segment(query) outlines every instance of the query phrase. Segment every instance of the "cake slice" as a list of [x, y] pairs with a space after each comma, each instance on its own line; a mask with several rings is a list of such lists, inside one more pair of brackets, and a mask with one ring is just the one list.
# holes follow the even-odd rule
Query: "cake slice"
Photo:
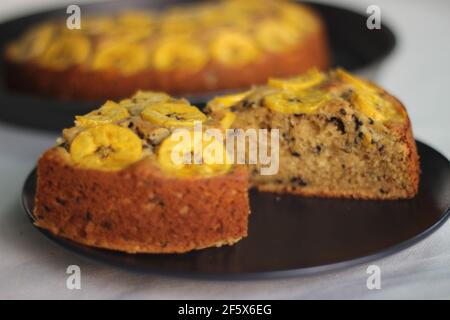
[[311, 196], [344, 197], [363, 199], [397, 199], [413, 197], [418, 192], [419, 172], [419, 160], [409, 118], [405, 109], [399, 101], [382, 89], [371, 83], [339, 69], [325, 74], [313, 69], [305, 75], [289, 79], [272, 79], [264, 86], [260, 86], [239, 94], [218, 97], [209, 102], [207, 109], [212, 116], [222, 121], [232, 120], [231, 127], [240, 129], [259, 128], [270, 130], [278, 128], [280, 137], [279, 148], [279, 171], [273, 175], [260, 175], [261, 164], [249, 165], [251, 185], [263, 191], [286, 192]]
[[[39, 160], [35, 209], [36, 225], [54, 234], [86, 245], [134, 253], [179, 253], [202, 248], [233, 244], [246, 236], [249, 210], [248, 191], [248, 177], [246, 169], [226, 162], [205, 162], [201, 164], [178, 163], [171, 161], [171, 153], [179, 143], [171, 139], [176, 129], [184, 128], [190, 133], [195, 120], [208, 125], [208, 119], [202, 112], [184, 100], [172, 98], [164, 94], [149, 92], [139, 92], [134, 97], [116, 103], [109, 100], [100, 108], [86, 115], [76, 117], [74, 126], [65, 130], [57, 146], [46, 151]], [[193, 145], [181, 144], [183, 155], [195, 152]], [[224, 145], [218, 140], [214, 140], [203, 147], [213, 144], [220, 149]]]

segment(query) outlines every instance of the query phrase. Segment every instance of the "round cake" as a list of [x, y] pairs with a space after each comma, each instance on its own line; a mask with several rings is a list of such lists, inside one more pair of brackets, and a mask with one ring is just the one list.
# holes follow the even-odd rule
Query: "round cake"
[[176, 7], [163, 11], [120, 11], [109, 15], [81, 16], [81, 29], [68, 29], [65, 20], [50, 20], [35, 25], [5, 48], [6, 82], [11, 88], [33, 93], [70, 99], [91, 100], [102, 100], [127, 97], [140, 89], [161, 91], [173, 94], [193, 94], [220, 90], [243, 88], [266, 81], [270, 76], [281, 77], [296, 75], [314, 67], [321, 69], [329, 67], [329, 55], [324, 24], [320, 17], [308, 6], [281, 0], [250, 0], [246, 1], [225, 0], [213, 2]]

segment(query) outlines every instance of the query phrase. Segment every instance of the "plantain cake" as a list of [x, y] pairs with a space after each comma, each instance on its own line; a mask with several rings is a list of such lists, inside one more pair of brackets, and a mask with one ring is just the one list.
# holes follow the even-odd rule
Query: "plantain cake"
[[185, 5], [159, 12], [142, 10], [124, 10], [108, 15], [83, 15], [81, 19], [81, 29], [67, 29], [65, 20], [48, 20], [35, 25], [8, 45], [5, 51], [6, 82], [10, 88], [33, 93], [70, 99], [103, 101], [109, 99], [126, 97], [141, 89], [161, 91], [173, 94], [189, 94], [227, 89], [242, 88], [267, 81], [269, 76], [285, 77], [298, 74], [312, 67], [325, 68], [329, 66], [329, 55], [324, 25], [320, 17], [308, 6], [281, 0], [224, 0], [207, 3]]
[[[58, 235], [87, 245], [135, 253], [139, 252], [160, 253], [182, 252], [233, 243], [246, 236], [249, 210], [248, 188], [255, 187], [262, 191], [289, 193], [310, 196], [343, 197], [362, 199], [401, 199], [413, 197], [418, 191], [419, 161], [408, 115], [400, 102], [378, 86], [354, 76], [341, 69], [324, 73], [313, 69], [303, 75], [288, 79], [273, 78], [265, 85], [237, 94], [216, 97], [209, 102], [204, 113], [183, 99], [175, 99], [164, 93], [139, 92], [132, 97], [118, 102], [108, 101], [100, 108], [85, 115], [76, 117], [74, 126], [64, 130], [56, 146], [45, 152], [39, 160], [35, 209], [36, 225]], [[240, 165], [228, 160], [229, 151], [224, 139], [250, 129], [263, 129], [269, 132], [279, 130], [278, 171], [270, 175], [260, 175], [262, 163]], [[195, 138], [197, 123], [202, 123], [201, 134], [211, 129], [223, 135], [207, 139], [205, 135]], [[174, 152], [195, 159], [201, 157], [199, 162], [174, 162]], [[182, 142], [175, 136], [183, 128], [193, 144]], [[212, 147], [215, 151], [214, 156], [203, 151]]]

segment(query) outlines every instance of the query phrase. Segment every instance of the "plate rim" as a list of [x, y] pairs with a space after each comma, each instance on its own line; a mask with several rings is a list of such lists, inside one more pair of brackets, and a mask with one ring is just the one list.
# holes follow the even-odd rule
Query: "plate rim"
[[[412, 237], [390, 246], [371, 254], [352, 259], [329, 264], [320, 265], [311, 267], [269, 271], [241, 272], [236, 271], [224, 272], [209, 272], [192, 270], [180, 271], [163, 270], [162, 268], [156, 267], [150, 269], [119, 262], [115, 259], [112, 261], [103, 257], [103, 255], [95, 255], [95, 251], [104, 251], [110, 253], [114, 253], [126, 256], [131, 255], [123, 252], [87, 246], [65, 238], [54, 235], [48, 231], [39, 227], [34, 224], [35, 218], [31, 209], [28, 205], [26, 189], [33, 179], [36, 179], [37, 168], [36, 165], [27, 176], [23, 184], [21, 196], [21, 205], [34, 228], [38, 229], [48, 239], [59, 246], [75, 254], [80, 257], [94, 262], [117, 267], [124, 270], [131, 271], [129, 270], [150, 274], [155, 274], [188, 278], [223, 280], [243, 280], [285, 278], [299, 276], [305, 276], [316, 275], [331, 271], [337, 271], [356, 266], [392, 255], [414, 245], [428, 237], [441, 227], [450, 217], [450, 203], [437, 221], [421, 232]], [[415, 139], [417, 144], [427, 148], [446, 161], [450, 168], [450, 160], [437, 150], [425, 143]], [[143, 253], [137, 255], [147, 255]]]

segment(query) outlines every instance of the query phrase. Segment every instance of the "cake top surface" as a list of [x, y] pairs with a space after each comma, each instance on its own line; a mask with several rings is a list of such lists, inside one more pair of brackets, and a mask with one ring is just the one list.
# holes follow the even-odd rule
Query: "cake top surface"
[[55, 70], [64, 70], [75, 67], [87, 70], [114, 70], [123, 74], [132, 74], [149, 69], [164, 72], [174, 70], [187, 70], [195, 73], [211, 63], [226, 65], [240, 65], [250, 63], [263, 57], [265, 53], [275, 53], [293, 48], [313, 31], [319, 28], [320, 22], [308, 7], [282, 0], [249, 0], [245, 1], [231, 0], [223, 0], [214, 2], [176, 7], [163, 11], [122, 11], [109, 15], [87, 16], [81, 18], [81, 29], [68, 29], [64, 20], [47, 21], [34, 26], [8, 46], [6, 53], [11, 60], [19, 62], [32, 62], [44, 67]]
[[[59, 142], [69, 153], [72, 159], [76, 164], [87, 168], [105, 170], [119, 170], [146, 157], [154, 161], [165, 172], [173, 176], [186, 177], [212, 176], [225, 173], [232, 167], [226, 160], [226, 153], [223, 140], [195, 136], [196, 125], [202, 123], [202, 129], [216, 129], [223, 132], [232, 127], [239, 111], [265, 107], [269, 112], [286, 115], [315, 114], [321, 113], [326, 106], [346, 103], [373, 122], [382, 125], [388, 125], [392, 123], [405, 123], [407, 119], [406, 111], [395, 99], [380, 88], [341, 69], [325, 73], [313, 69], [307, 73], [291, 79], [270, 79], [266, 85], [255, 87], [247, 91], [235, 94], [216, 97], [207, 104], [207, 114], [185, 100], [175, 98], [163, 93], [138, 91], [133, 97], [116, 102], [108, 101], [99, 108], [84, 115], [76, 116], [74, 126], [63, 131], [63, 136]], [[181, 157], [189, 155], [195, 158], [200, 154], [202, 164], [175, 163], [172, 159], [173, 152], [178, 152]], [[214, 162], [211, 156], [206, 155], [202, 152], [208, 147], [220, 151], [222, 162]], [[177, 129], [185, 129], [189, 143], [180, 145], [180, 137]], [[200, 148], [194, 147], [198, 141], [202, 142]]]
[[[204, 177], [209, 177], [226, 173], [231, 169], [231, 163], [226, 161], [223, 141], [216, 137], [208, 138], [202, 135], [204, 129], [210, 128], [225, 129], [219, 121], [205, 114], [186, 100], [174, 98], [164, 93], [139, 91], [132, 97], [118, 102], [108, 101], [99, 108], [84, 115], [76, 116], [74, 126], [63, 131], [63, 137], [58, 140], [59, 145], [66, 149], [75, 164], [85, 168], [99, 170], [120, 170], [144, 158], [150, 159], [163, 171], [169, 175], [183, 178]], [[218, 162], [215, 153], [204, 152], [207, 148], [217, 150], [221, 153]], [[203, 125], [197, 137], [195, 125]], [[174, 151], [181, 160], [177, 162], [172, 159]], [[198, 157], [200, 163], [194, 163], [193, 159]], [[186, 156], [190, 157], [188, 162], [183, 162]]]
[[312, 69], [305, 74], [288, 79], [271, 78], [266, 85], [254, 87], [248, 91], [214, 98], [207, 105], [207, 109], [213, 113], [238, 110], [245, 110], [251, 108], [266, 108], [278, 113], [299, 115], [304, 114], [319, 113], [325, 106], [333, 103], [337, 104], [344, 103], [348, 104], [372, 120], [383, 123], [397, 122], [402, 123], [406, 121], [406, 112], [396, 100], [379, 87], [365, 80], [352, 75], [341, 68], [327, 73]]

